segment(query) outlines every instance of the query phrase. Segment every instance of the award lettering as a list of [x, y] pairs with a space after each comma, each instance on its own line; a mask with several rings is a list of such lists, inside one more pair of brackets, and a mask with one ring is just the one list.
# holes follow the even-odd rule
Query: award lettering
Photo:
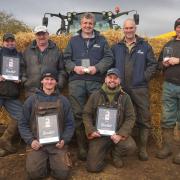
[[10, 80], [14, 81], [15, 80], [19, 80], [19, 73], [20, 59], [18, 58], [13, 57], [3, 56], [2, 61], [2, 65], [1, 74], [6, 80]]
[[37, 115], [37, 120], [38, 134], [39, 142], [42, 144], [47, 144], [59, 142], [60, 139], [59, 130], [57, 115], [58, 114], [53, 114], [55, 115], [38, 116]]
[[98, 107], [97, 111], [96, 126], [97, 130], [99, 131], [101, 135], [109, 136], [115, 134], [116, 129], [117, 115], [117, 109], [115, 108], [100, 107], [102, 106]]

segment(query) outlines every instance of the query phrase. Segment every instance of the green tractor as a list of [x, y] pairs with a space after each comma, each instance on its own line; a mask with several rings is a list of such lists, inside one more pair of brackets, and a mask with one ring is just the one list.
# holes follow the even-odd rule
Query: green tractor
[[[119, 17], [123, 15], [127, 15], [131, 12], [135, 12], [134, 17], [133, 15], [136, 24], [138, 25], [139, 23], [139, 15], [136, 10], [132, 10], [128, 11], [120, 12], [118, 7], [116, 7], [115, 12], [114, 14], [112, 11], [94, 12], [90, 12], [93, 13], [95, 15], [96, 21], [95, 29], [101, 32], [110, 29], [116, 29], [120, 28], [118, 25], [114, 23], [114, 20]], [[57, 14], [49, 13], [45, 13], [42, 22], [42, 24], [47, 27], [48, 25], [48, 18], [47, 16], [60, 18], [61, 22], [60, 28], [57, 30], [56, 34], [58, 35], [64, 33], [70, 33], [75, 34], [80, 28], [80, 21], [81, 15], [85, 13], [85, 12], [78, 13], [76, 12], [68, 12], [67, 15], [62, 15], [61, 13]]]

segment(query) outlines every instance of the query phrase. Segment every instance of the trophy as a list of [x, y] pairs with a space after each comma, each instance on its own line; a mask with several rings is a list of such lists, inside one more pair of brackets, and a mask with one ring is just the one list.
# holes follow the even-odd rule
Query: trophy
[[105, 136], [109, 136], [115, 134], [116, 130], [117, 116], [117, 109], [115, 108], [111, 108], [107, 107], [99, 106], [97, 110], [96, 127], [100, 134]]
[[172, 58], [173, 52], [173, 51], [172, 47], [165, 47], [163, 51], [163, 60], [164, 62], [168, 61], [171, 56]]
[[1, 74], [6, 80], [10, 80], [14, 81], [15, 80], [19, 80], [19, 72], [20, 60], [19, 58], [4, 56], [3, 55], [2, 62]]
[[90, 65], [90, 59], [81, 59], [81, 66], [85, 67], [84, 68], [84, 72], [88, 74], [89, 73], [90, 73], [88, 68]]
[[37, 128], [38, 126], [37, 131], [38, 139], [41, 145], [42, 144], [47, 144], [59, 142], [60, 138], [59, 128], [57, 114], [51, 114], [53, 115], [37, 116], [36, 121], [37, 119]]

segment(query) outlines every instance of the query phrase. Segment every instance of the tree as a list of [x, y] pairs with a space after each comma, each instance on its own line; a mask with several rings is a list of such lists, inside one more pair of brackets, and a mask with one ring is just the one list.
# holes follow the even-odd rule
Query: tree
[[18, 20], [15, 18], [14, 18], [12, 14], [8, 14], [4, 11], [0, 11], [0, 34], [2, 34], [6, 32], [11, 32], [15, 34], [20, 31], [23, 32], [27, 32], [31, 31], [31, 28], [23, 22]]

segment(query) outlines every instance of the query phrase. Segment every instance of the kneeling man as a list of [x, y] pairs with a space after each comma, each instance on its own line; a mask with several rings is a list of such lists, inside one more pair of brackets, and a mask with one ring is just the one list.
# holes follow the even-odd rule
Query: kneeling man
[[25, 102], [23, 110], [23, 117], [19, 123], [19, 130], [22, 137], [29, 146], [27, 149], [27, 154], [26, 167], [28, 175], [30, 179], [37, 179], [46, 177], [50, 171], [52, 177], [58, 179], [66, 179], [69, 175], [71, 163], [67, 149], [67, 144], [71, 139], [73, 135], [74, 131], [74, 123], [72, 112], [68, 100], [63, 96], [58, 93], [57, 86], [58, 74], [54, 70], [48, 69], [44, 69], [42, 73], [41, 81], [42, 89], [37, 90], [35, 94], [29, 97]]
[[87, 137], [89, 140], [89, 149], [87, 159], [87, 170], [91, 172], [99, 172], [104, 168], [105, 164], [105, 157], [108, 151], [111, 149], [113, 161], [114, 166], [118, 168], [123, 167], [122, 157], [131, 154], [135, 151], [136, 147], [135, 142], [130, 135], [135, 121], [135, 115], [132, 102], [128, 94], [127, 94], [121, 89], [120, 82], [120, 75], [119, 70], [115, 68], [111, 68], [107, 73], [104, 84], [102, 85], [101, 89], [93, 93], [90, 97], [84, 109], [83, 120], [85, 127]]

